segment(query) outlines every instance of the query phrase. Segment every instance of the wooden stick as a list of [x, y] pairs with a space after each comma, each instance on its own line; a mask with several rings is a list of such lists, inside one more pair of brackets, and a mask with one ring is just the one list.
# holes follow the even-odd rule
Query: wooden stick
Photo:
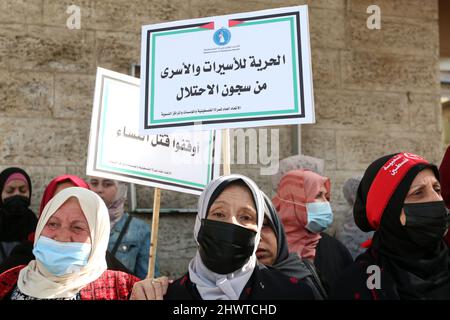
[[160, 205], [161, 193], [161, 189], [155, 187], [154, 192], [153, 215], [152, 220], [151, 237], [149, 257], [149, 262], [147, 278], [154, 278], [155, 270], [156, 256], [157, 242], [158, 238], [159, 222]]
[[226, 128], [228, 129], [222, 129], [222, 147], [223, 167], [223, 175], [229, 175], [231, 174], [230, 163], [230, 129]]

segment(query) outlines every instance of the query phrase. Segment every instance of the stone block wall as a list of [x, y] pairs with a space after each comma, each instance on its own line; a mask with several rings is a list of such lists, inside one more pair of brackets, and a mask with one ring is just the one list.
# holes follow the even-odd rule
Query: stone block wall
[[[33, 183], [33, 208], [37, 211], [44, 186], [56, 175], [71, 173], [85, 177], [85, 167], [96, 66], [104, 67], [118, 72], [129, 73], [130, 65], [140, 61], [140, 26], [145, 24], [305, 4], [309, 4], [314, 90], [317, 124], [303, 125], [301, 131], [302, 153], [325, 159], [325, 172], [332, 180], [333, 207], [337, 210], [344, 204], [341, 188], [345, 180], [354, 175], [361, 175], [370, 162], [380, 156], [402, 150], [419, 153], [433, 162], [440, 162], [442, 155], [438, 68], [439, 55], [438, 0], [248, 0], [207, 1], [203, 0], [77, 0], [0, 0], [0, 170], [10, 166], [21, 166], [30, 173]], [[172, 276], [180, 276], [196, 249], [192, 236], [194, 216], [190, 214], [162, 214], [160, 224], [159, 255], [162, 273]], [[196, 208], [197, 197], [163, 190], [161, 208]], [[294, 126], [279, 127], [279, 158], [288, 157], [296, 152]], [[249, 175], [259, 183], [262, 189], [271, 195], [270, 176], [260, 176], [259, 165], [237, 165], [232, 165], [232, 171]], [[366, 27], [367, 7], [375, 3], [381, 7], [381, 30], [370, 30]], [[75, 4], [81, 7], [81, 30], [69, 30], [66, 26], [67, 6]], [[152, 189], [138, 187], [139, 207], [152, 207]], [[150, 215], [138, 215], [149, 222]]]

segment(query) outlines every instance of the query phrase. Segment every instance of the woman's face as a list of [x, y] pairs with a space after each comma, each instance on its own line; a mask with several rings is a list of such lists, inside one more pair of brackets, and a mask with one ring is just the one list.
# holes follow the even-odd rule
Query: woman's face
[[325, 184], [322, 184], [319, 189], [319, 190], [314, 199], [312, 202], [328, 202], [329, 195], [325, 187]]
[[[443, 199], [441, 193], [441, 187], [439, 182], [431, 169], [424, 169], [416, 176], [412, 183], [405, 199], [404, 203], [420, 203], [438, 201], [442, 201]], [[406, 222], [406, 218], [403, 208], [400, 216], [400, 220], [403, 226]]]
[[4, 187], [1, 196], [3, 202], [5, 201], [4, 200], [10, 197], [18, 195], [23, 196], [29, 198], [30, 194], [28, 185], [25, 181], [21, 180], [10, 180]]
[[222, 191], [222, 192], [212, 204], [208, 213], [207, 219], [225, 222], [235, 224], [252, 230], [257, 231], [257, 214], [252, 195], [250, 191], [245, 187], [238, 185], [231, 185]]
[[268, 266], [272, 266], [275, 262], [277, 257], [277, 252], [278, 248], [277, 241], [277, 237], [267, 217], [265, 217], [264, 220], [261, 232], [261, 237], [256, 254], [258, 260], [261, 263]]
[[118, 190], [116, 183], [112, 180], [93, 177], [89, 181], [89, 186], [92, 191], [96, 193], [102, 198], [108, 208], [112, 204], [115, 198], [116, 194]]
[[68, 242], [91, 243], [90, 232], [89, 225], [77, 199], [72, 197], [67, 200], [49, 219], [42, 231], [41, 235], [52, 239], [56, 241], [64, 242]]

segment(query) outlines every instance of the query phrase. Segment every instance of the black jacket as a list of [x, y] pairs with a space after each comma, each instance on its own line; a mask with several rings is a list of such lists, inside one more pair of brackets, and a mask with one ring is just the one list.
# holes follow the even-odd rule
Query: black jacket
[[[258, 265], [241, 293], [239, 300], [314, 300], [314, 295], [312, 290], [305, 280], [298, 280], [296, 277], [288, 277], [276, 270], [262, 265]], [[167, 294], [164, 296], [164, 300], [202, 300], [195, 284], [191, 282], [188, 273], [168, 286]]]
[[327, 292], [334, 284], [334, 283], [340, 276], [345, 269], [353, 263], [353, 259], [349, 251], [341, 242], [325, 233], [321, 233], [322, 238], [320, 239], [316, 249], [316, 253], [314, 261], [314, 264], [324, 287]]

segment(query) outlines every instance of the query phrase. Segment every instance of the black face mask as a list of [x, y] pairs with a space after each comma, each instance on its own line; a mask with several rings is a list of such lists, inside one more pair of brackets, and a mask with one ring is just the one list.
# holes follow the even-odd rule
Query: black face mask
[[4, 210], [5, 218], [10, 219], [20, 218], [23, 214], [28, 212], [28, 208], [30, 204], [30, 202], [28, 198], [23, 196], [17, 195], [4, 199], [2, 208], [3, 212]]
[[256, 232], [252, 230], [234, 224], [211, 220], [206, 219], [202, 219], [201, 226], [197, 238], [199, 245], [199, 251], [202, 261], [209, 270], [219, 274], [226, 274], [231, 273], [237, 270], [245, 264], [253, 253], [255, 246], [255, 240]]
[[405, 226], [407, 234], [414, 243], [420, 247], [432, 249], [436, 247], [442, 239], [448, 227], [449, 221], [449, 215], [445, 205], [444, 201], [434, 201], [436, 202], [416, 203], [404, 204], [403, 208], [406, 216], [406, 222]]
[[18, 195], [4, 199], [3, 204], [0, 210], [0, 241], [18, 241], [24, 239], [28, 234], [36, 225], [37, 220], [33, 213], [29, 209], [28, 207], [30, 203], [28, 198]]

